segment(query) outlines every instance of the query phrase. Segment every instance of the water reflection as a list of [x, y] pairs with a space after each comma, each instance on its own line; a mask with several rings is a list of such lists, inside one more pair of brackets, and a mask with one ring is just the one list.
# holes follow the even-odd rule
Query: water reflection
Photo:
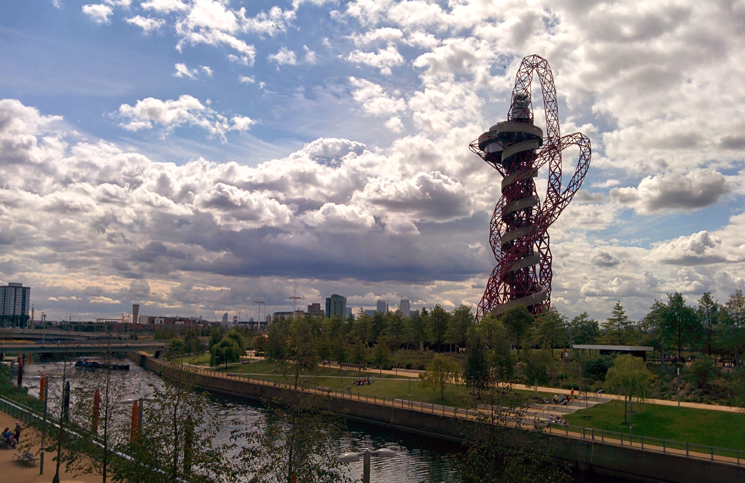
[[[396, 450], [397, 457], [372, 460], [372, 481], [398, 483], [449, 483], [457, 481], [454, 462], [456, 456], [462, 449], [458, 444], [349, 421], [343, 437], [337, 442], [339, 454], [348, 451], [357, 451], [364, 448], [374, 449], [384, 447]], [[229, 442], [231, 430], [255, 424], [259, 420], [266, 417], [266, 410], [261, 403], [217, 395], [212, 395], [212, 411], [218, 414], [219, 420], [223, 423], [216, 437], [218, 443]], [[148, 396], [151, 391], [150, 385], [159, 385], [163, 381], [155, 374], [132, 363], [131, 367], [122, 380], [129, 398], [135, 399]], [[38, 396], [39, 380], [42, 373], [50, 374], [61, 372], [61, 362], [30, 364], [25, 368], [24, 385], [29, 387], [29, 392]], [[577, 483], [625, 483], [627, 481], [585, 474], [577, 477]], [[349, 477], [360, 482], [362, 475], [362, 462], [348, 464], [346, 468]], [[72, 368], [73, 372], [81, 370]], [[52, 380], [50, 388], [55, 384]]]

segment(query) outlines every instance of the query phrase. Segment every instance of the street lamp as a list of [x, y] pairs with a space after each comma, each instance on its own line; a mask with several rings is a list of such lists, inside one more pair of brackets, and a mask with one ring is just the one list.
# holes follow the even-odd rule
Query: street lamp
[[387, 448], [382, 448], [373, 451], [366, 449], [361, 453], [347, 452], [337, 457], [338, 462], [346, 463], [357, 462], [362, 456], [363, 462], [363, 476], [362, 483], [370, 483], [371, 467], [371, 456], [386, 458], [392, 457], [396, 455], [396, 452]]

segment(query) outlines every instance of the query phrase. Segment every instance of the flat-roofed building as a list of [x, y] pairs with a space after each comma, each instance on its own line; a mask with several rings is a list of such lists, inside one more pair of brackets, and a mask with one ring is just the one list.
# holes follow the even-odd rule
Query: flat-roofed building
[[340, 295], [336, 294], [332, 294], [330, 297], [326, 298], [326, 305], [325, 312], [327, 317], [332, 318], [338, 316], [342, 318], [346, 318], [347, 316], [346, 298]]
[[25, 327], [30, 319], [29, 315], [30, 305], [30, 287], [23, 287], [21, 283], [10, 283], [6, 286], [0, 287], [0, 326], [5, 327]]
[[400, 300], [399, 310], [402, 315], [406, 317], [411, 317], [410, 303], [409, 299], [405, 297]]
[[377, 300], [376, 309], [376, 311], [385, 314], [388, 312], [388, 304], [386, 300]]
[[654, 351], [654, 347], [644, 346], [627, 346], [605, 345], [595, 345], [573, 344], [572, 348], [576, 350], [595, 352], [599, 353], [600, 355], [623, 354], [630, 354], [641, 357], [646, 361], [646, 354]]

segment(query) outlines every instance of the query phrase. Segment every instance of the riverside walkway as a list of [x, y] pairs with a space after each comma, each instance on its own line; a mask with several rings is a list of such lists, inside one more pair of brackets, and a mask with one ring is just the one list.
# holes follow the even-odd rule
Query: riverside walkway
[[[55, 462], [51, 459], [57, 454], [53, 453], [46, 453], [45, 460], [44, 474], [40, 475], [40, 469], [39, 465], [29, 467], [18, 461], [14, 456], [17, 450], [9, 448], [7, 449], [0, 449], [0, 472], [3, 476], [3, 480], [14, 483], [47, 483], [52, 480], [55, 472]], [[60, 471], [60, 483], [84, 483], [94, 481], [96, 478], [89, 476], [80, 477], [63, 471], [64, 466]], [[13, 429], [17, 420], [5, 412], [0, 411], [0, 429], [7, 427]], [[21, 435], [21, 443], [38, 439], [36, 438], [29, 439], [33, 430], [30, 428], [23, 428]], [[32, 446], [29, 450], [38, 455], [38, 446]]]
[[[545, 432], [551, 435], [580, 441], [583, 445], [589, 443], [623, 447], [634, 450], [657, 453], [686, 458], [710, 461], [716, 463], [739, 466], [744, 464], [745, 451], [701, 445], [678, 441], [633, 435], [611, 431], [598, 430], [576, 426], [547, 424], [531, 412], [521, 419], [513, 420], [511, 424], [527, 429], [537, 426], [545, 426]], [[327, 388], [315, 388], [299, 387], [298, 391], [307, 393], [391, 408], [426, 413], [457, 420], [478, 421], [489, 413], [488, 409], [466, 409], [402, 399], [381, 397], [373, 395], [352, 394]], [[254, 385], [288, 389], [292, 390], [293, 386], [288, 383], [255, 379], [247, 375], [235, 373], [223, 373], [188, 365], [189, 370], [201, 376], [222, 380], [241, 382]], [[167, 365], [161, 361], [149, 360], [163, 367]], [[546, 390], [555, 391], [551, 387]]]

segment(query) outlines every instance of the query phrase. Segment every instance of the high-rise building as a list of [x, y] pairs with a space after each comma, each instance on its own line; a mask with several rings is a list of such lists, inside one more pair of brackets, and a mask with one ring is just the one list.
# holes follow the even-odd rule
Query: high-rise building
[[309, 305], [308, 304], [308, 308], [307, 313], [312, 316], [319, 317], [323, 316], [324, 315], [324, 311], [320, 308], [320, 303], [313, 303]]
[[405, 297], [400, 300], [400, 304], [399, 309], [400, 313], [406, 317], [410, 317], [411, 313], [410, 308], [410, 302], [408, 298]]
[[327, 317], [332, 318], [336, 316], [343, 318], [347, 317], [346, 298], [337, 294], [334, 294], [327, 298], [326, 299], [326, 307], [325, 312]]
[[388, 304], [386, 300], [377, 300], [377, 306], [376, 311], [384, 314], [388, 312]]
[[139, 315], [139, 308], [140, 308], [139, 304], [133, 304], [132, 307], [132, 323], [138, 323]]
[[365, 309], [364, 312], [367, 316], [372, 317], [375, 315], [376, 311], [376, 310], [369, 309]]
[[222, 318], [222, 322], [223, 324], [227, 324], [228, 322], [228, 314], [227, 312], [223, 314]]
[[350, 307], [346, 307], [346, 318], [352, 318], [353, 316], [353, 309]]
[[30, 287], [23, 287], [21, 283], [9, 283], [8, 285], [0, 288], [0, 326], [7, 327], [25, 327], [29, 320], [30, 300]]

